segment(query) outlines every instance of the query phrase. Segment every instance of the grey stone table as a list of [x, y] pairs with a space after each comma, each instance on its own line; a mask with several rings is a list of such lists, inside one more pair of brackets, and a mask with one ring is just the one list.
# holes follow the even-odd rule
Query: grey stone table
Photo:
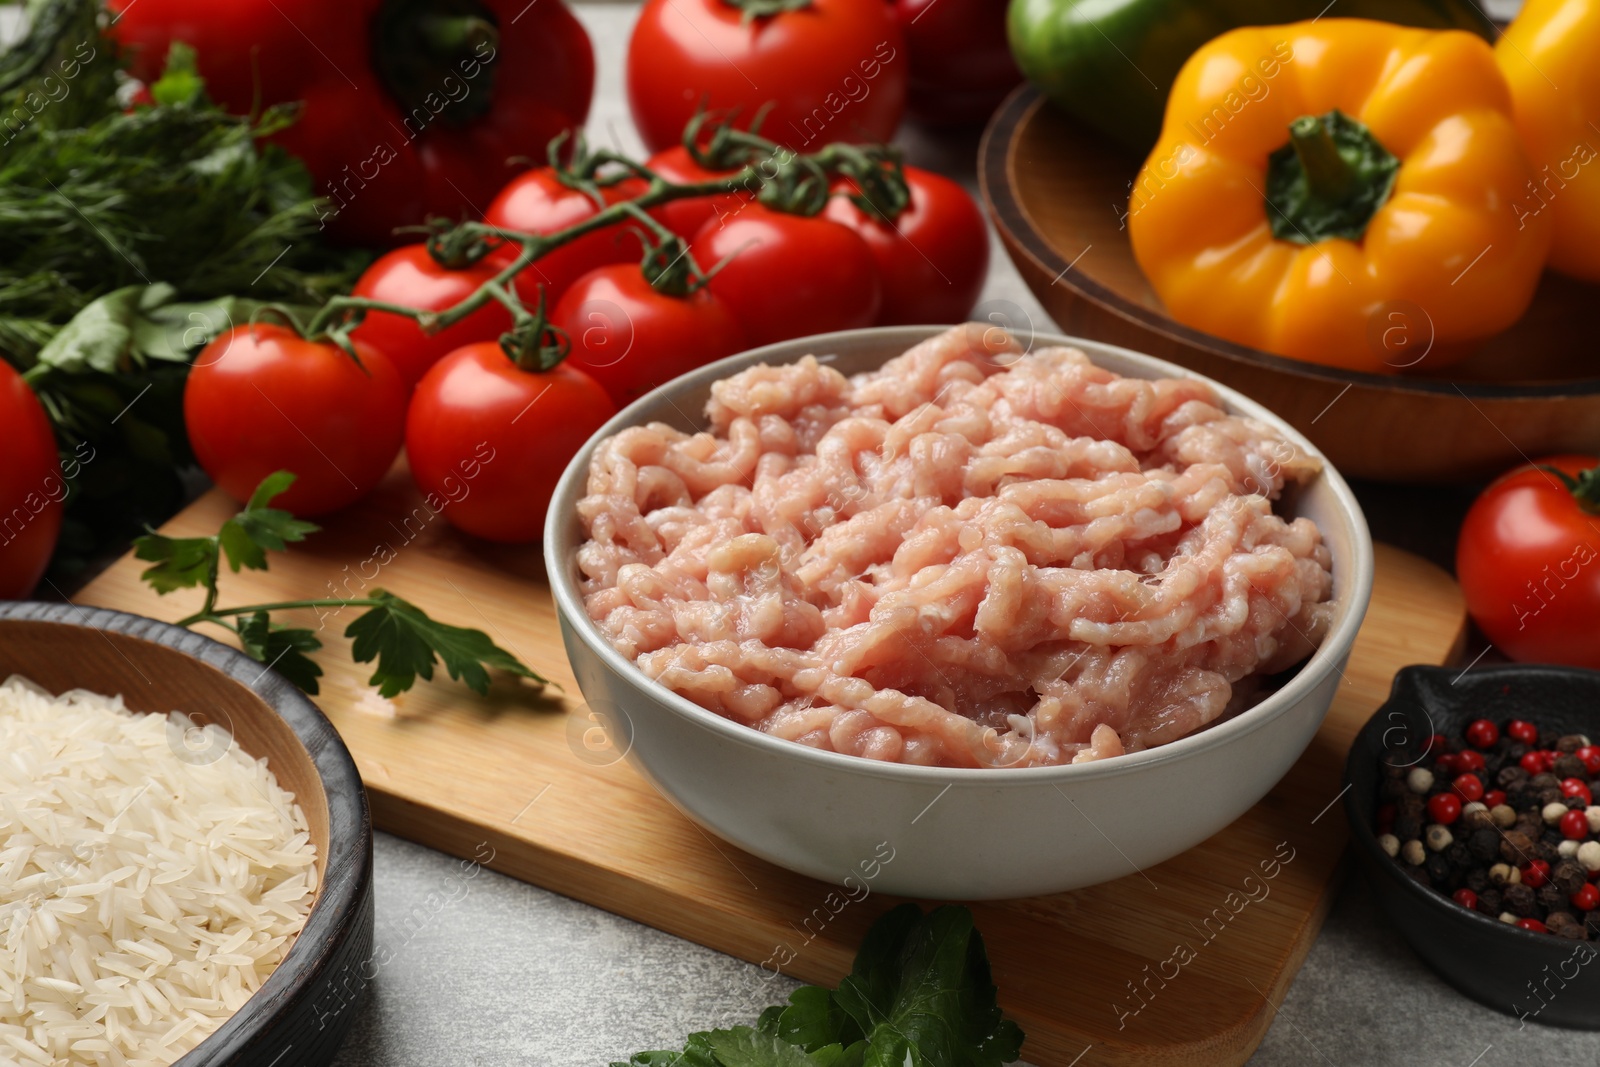
[[[387, 959], [338, 1061], [339, 1067], [597, 1067], [640, 1050], [676, 1046], [693, 1030], [750, 1021], [763, 1005], [786, 997], [790, 983], [766, 980], [759, 968], [592, 907], [483, 870], [469, 880], [451, 857], [381, 834], [376, 842], [379, 957]], [[1424, 967], [1376, 912], [1364, 885], [1352, 878], [1291, 988], [1252, 1064], [1258, 1067], [1316, 1064], [1341, 1067], [1376, 1064], [1425, 1064], [1440, 1067], [1537, 1067], [1600, 1062], [1600, 1037], [1520, 1025], [1466, 1001]], [[590, 4], [577, 6], [595, 41], [600, 79], [589, 136], [632, 152], [639, 149], [621, 89], [621, 61], [635, 9], [629, 4]], [[1012, 324], [1054, 329], [996, 242], [982, 308]], [[909, 132], [904, 139], [910, 160], [971, 182], [976, 139], [939, 140]], [[1091, 1067], [1096, 1059], [1091, 1048], [1079, 1063]]]

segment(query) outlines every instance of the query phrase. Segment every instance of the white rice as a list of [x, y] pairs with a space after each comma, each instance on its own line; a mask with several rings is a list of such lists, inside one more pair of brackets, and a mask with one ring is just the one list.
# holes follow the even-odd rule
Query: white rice
[[79, 690], [54, 697], [15, 675], [0, 685], [0, 1064], [165, 1067], [196, 1046], [249, 999], [283, 958], [305, 923], [316, 889], [315, 851], [304, 814], [262, 761], [247, 756], [219, 726], [196, 727], [185, 717], [129, 713], [120, 699]]

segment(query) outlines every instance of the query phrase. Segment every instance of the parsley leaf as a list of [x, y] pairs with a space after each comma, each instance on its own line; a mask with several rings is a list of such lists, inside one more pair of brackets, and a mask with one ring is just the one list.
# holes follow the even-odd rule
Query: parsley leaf
[[181, 589], [207, 585], [217, 561], [218, 545], [216, 538], [174, 538], [152, 532], [134, 539], [135, 558], [156, 562], [143, 572], [141, 578], [162, 595]]
[[452, 679], [458, 679], [480, 694], [488, 693], [489, 679], [486, 667], [493, 667], [547, 684], [547, 680], [520, 662], [515, 656], [498, 646], [482, 631], [440, 623], [409, 602], [378, 588], [369, 594], [375, 605], [351, 623], [344, 635], [353, 639], [352, 656], [358, 662], [378, 661], [370, 681], [386, 699], [411, 688], [418, 676], [430, 681], [436, 659], [442, 661]]
[[305, 654], [322, 648], [322, 643], [310, 629], [279, 627], [271, 623], [267, 611], [258, 611], [240, 620], [238, 632], [243, 650], [254, 659], [275, 670], [308, 694], [315, 695], [319, 692], [318, 678], [324, 673], [320, 666]]
[[967, 908], [946, 906], [924, 915], [915, 904], [903, 904], [879, 918], [863, 941], [852, 971], [835, 991], [809, 985], [794, 991], [787, 1006], [766, 1009], [755, 1028], [742, 1027], [691, 1034], [683, 1051], [643, 1052], [610, 1067], [998, 1067], [1019, 1057], [1023, 1032], [1000, 1013], [984, 947]]
[[230, 567], [236, 573], [242, 568], [267, 570], [265, 551], [284, 551], [287, 543], [303, 541], [306, 536], [320, 529], [317, 525], [296, 518], [289, 512], [267, 506], [268, 502], [289, 488], [295, 480], [295, 475], [286, 471], [277, 471], [263, 479], [244, 508], [222, 526], [218, 535]]

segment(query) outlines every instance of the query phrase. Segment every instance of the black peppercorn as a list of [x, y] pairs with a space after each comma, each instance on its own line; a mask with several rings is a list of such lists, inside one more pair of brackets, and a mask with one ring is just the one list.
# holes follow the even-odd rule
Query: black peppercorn
[[1403, 868], [1405, 875], [1411, 878], [1425, 888], [1432, 888], [1429, 875], [1425, 867], [1418, 865], [1404, 864]]
[[1499, 845], [1500, 856], [1508, 863], [1517, 866], [1526, 865], [1533, 857], [1534, 843], [1526, 832], [1514, 829], [1504, 834]]
[[1448, 885], [1451, 873], [1450, 863], [1443, 853], [1435, 852], [1430, 852], [1424, 864], [1430, 881], [1437, 887], [1442, 888]]
[[1574, 755], [1566, 754], [1558, 757], [1552, 764], [1552, 771], [1559, 779], [1572, 778], [1583, 778], [1588, 772], [1582, 760]]
[[1468, 839], [1468, 848], [1474, 858], [1481, 862], [1492, 862], [1499, 854], [1501, 837], [1499, 832], [1492, 828], [1475, 830]]
[[1581, 735], [1569, 734], [1559, 738], [1554, 747], [1558, 753], [1567, 754], [1574, 753], [1586, 743]]
[[1458, 838], [1447, 848], [1444, 854], [1453, 872], [1459, 875], [1464, 873], [1472, 866], [1473, 858], [1466, 842]]
[[1559, 775], [1546, 771], [1534, 776], [1529, 780], [1529, 784], [1535, 789], [1542, 789], [1546, 787], [1559, 787], [1561, 779]]
[[1557, 909], [1567, 901], [1567, 894], [1563, 894], [1559, 888], [1552, 882], [1547, 882], [1536, 890], [1536, 900], [1547, 909]]
[[1514, 787], [1526, 782], [1529, 776], [1526, 770], [1519, 766], [1505, 766], [1495, 776], [1496, 785], [1502, 790], [1509, 792]]
[[1512, 883], [1503, 888], [1503, 897], [1505, 909], [1521, 917], [1531, 917], [1536, 909], [1535, 891], [1522, 883]]
[[1553, 865], [1550, 877], [1551, 883], [1559, 887], [1563, 894], [1568, 897], [1576, 893], [1582, 888], [1586, 881], [1584, 868], [1577, 861], [1563, 858]]
[[1561, 860], [1557, 841], [1541, 840], [1534, 845], [1535, 858], [1539, 859], [1552, 866]]
[[1403, 779], [1385, 779], [1380, 783], [1379, 792], [1380, 802], [1387, 803], [1397, 803], [1405, 795], [1409, 793], [1409, 789]]
[[1413, 814], [1397, 814], [1393, 827], [1393, 832], [1400, 840], [1412, 840], [1421, 837], [1423, 823], [1420, 817]]
[[[1483, 913], [1492, 917], [1497, 917], [1504, 910], [1502, 889], [1491, 884], [1478, 893], [1478, 910]], [[1600, 915], [1600, 911], [1594, 914]]]
[[1480, 867], [1474, 867], [1468, 870], [1464, 878], [1464, 885], [1480, 896], [1490, 884], [1486, 868]]

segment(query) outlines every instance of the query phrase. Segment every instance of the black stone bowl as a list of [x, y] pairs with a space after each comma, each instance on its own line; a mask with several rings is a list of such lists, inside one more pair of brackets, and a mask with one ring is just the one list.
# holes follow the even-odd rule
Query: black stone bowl
[[1542, 739], [1577, 733], [1600, 738], [1600, 672], [1561, 667], [1516, 665], [1461, 672], [1447, 668], [1412, 666], [1397, 672], [1389, 700], [1376, 711], [1354, 741], [1345, 770], [1345, 806], [1351, 829], [1354, 853], [1371, 885], [1378, 904], [1419, 956], [1451, 985], [1488, 1007], [1532, 1022], [1581, 1029], [1600, 1029], [1600, 943], [1570, 940], [1523, 930], [1463, 907], [1444, 895], [1412, 880], [1379, 846], [1373, 825], [1383, 762], [1405, 766], [1421, 760], [1433, 733], [1459, 738], [1467, 722], [1483, 717], [1501, 725], [1516, 717], [1537, 725]]
[[[318, 850], [319, 888], [305, 927], [278, 967], [239, 1011], [176, 1063], [178, 1067], [322, 1067], [331, 1062], [370, 976], [374, 919], [371, 822], [366, 796], [352, 757], [328, 720], [293, 684], [239, 652], [190, 631], [142, 617], [102, 609], [24, 602], [0, 602], [0, 679], [18, 673], [55, 693], [79, 687], [106, 694], [121, 694], [130, 710], [164, 714], [182, 709], [201, 724], [215, 722], [227, 728], [247, 754], [267, 760], [279, 783], [297, 797]], [[187, 758], [204, 759], [210, 754], [189, 748]]]

